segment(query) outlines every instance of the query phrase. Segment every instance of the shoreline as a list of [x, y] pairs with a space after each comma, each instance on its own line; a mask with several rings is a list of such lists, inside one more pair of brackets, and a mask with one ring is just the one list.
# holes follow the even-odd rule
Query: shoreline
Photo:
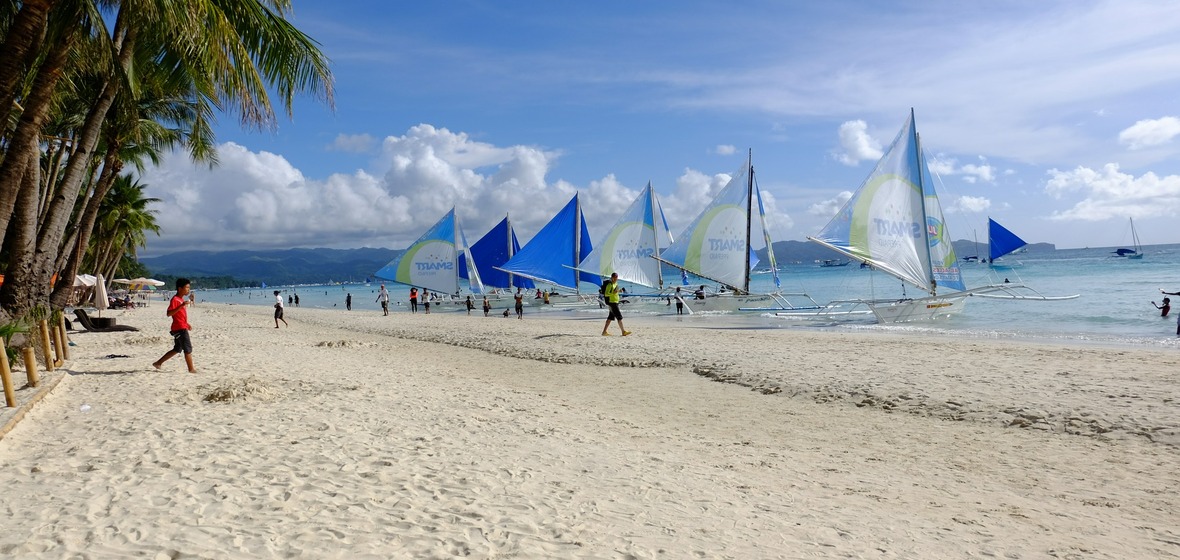
[[[912, 335], [698, 329], [627, 319], [633, 337], [600, 337], [601, 316], [578, 321], [530, 316], [492, 321], [453, 313], [397, 315], [298, 308], [287, 311], [291, 328], [275, 329], [267, 307], [201, 303], [190, 310], [198, 374], [190, 375], [174, 360], [156, 373], [149, 364], [169, 346], [162, 309], [134, 310], [118, 317], [141, 332], [77, 334], [65, 382], [0, 442], [0, 466], [10, 512], [0, 552], [27, 557], [177, 553], [206, 557], [348, 556], [413, 557], [468, 554], [479, 557], [784, 557], [817, 556], [944, 557], [1015, 554], [1116, 558], [1180, 556], [1177, 522], [1175, 419], [1176, 353], [1146, 349], [1128, 351], [937, 339], [915, 347]], [[1059, 416], [1065, 432], [1094, 419], [1111, 431], [1076, 435], [1050, 430]], [[970, 354], [965, 372], [941, 370], [946, 351]], [[1005, 425], [1000, 413], [1029, 422], [1028, 429]], [[1070, 428], [1064, 408], [1083, 423]]]
[[[1180, 336], [1174, 336], [1175, 322], [1171, 317], [1160, 320], [1159, 334], [1150, 336], [1130, 336], [1096, 333], [1063, 331], [1050, 333], [988, 327], [974, 327], [943, 321], [889, 325], [880, 325], [868, 322], [810, 322], [804, 319], [777, 318], [753, 313], [727, 313], [703, 312], [696, 315], [685, 315], [686, 320], [706, 323], [702, 328], [731, 328], [742, 327], [752, 330], [766, 330], [783, 329], [808, 332], [854, 332], [941, 337], [966, 340], [992, 340], [1021, 343], [1076, 346], [1083, 348], [1180, 350]], [[525, 317], [534, 316], [549, 319], [580, 319], [584, 317], [606, 317], [595, 310], [551, 309], [537, 310], [530, 299], [526, 298]], [[624, 308], [624, 317], [640, 319], [650, 318], [660, 321], [676, 321], [675, 313], [641, 312]], [[213, 299], [203, 301], [217, 305], [270, 306], [270, 299], [237, 301]], [[335, 306], [308, 304], [294, 309], [311, 309], [346, 312], [342, 304]], [[408, 303], [399, 300], [391, 299], [391, 314], [408, 313]], [[364, 299], [360, 298], [354, 307], [354, 314], [378, 309], [366, 309]], [[322, 286], [306, 285], [299, 288], [317, 288], [337, 289], [341, 286]], [[204, 290], [208, 292], [231, 294], [232, 290]], [[462, 310], [448, 310], [443, 313], [462, 313]], [[203, 299], [202, 293], [198, 291], [198, 300]], [[495, 308], [492, 315], [503, 309]], [[480, 313], [477, 300], [476, 313]], [[283, 290], [291, 287], [274, 287]]]

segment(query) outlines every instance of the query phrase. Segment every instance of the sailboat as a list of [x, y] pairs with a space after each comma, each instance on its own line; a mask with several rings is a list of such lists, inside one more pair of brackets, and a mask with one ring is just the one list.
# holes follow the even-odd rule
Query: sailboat
[[659, 290], [663, 288], [661, 262], [653, 257], [658, 255], [673, 242], [662, 208], [650, 182], [599, 243], [577, 267], [582, 270], [604, 277], [617, 273], [621, 281]]
[[471, 291], [478, 294], [483, 292], [483, 286], [467, 245], [466, 238], [453, 208], [400, 255], [374, 273], [376, 277], [441, 294], [458, 296], [460, 289], [458, 258], [464, 258], [469, 272], [468, 284]]
[[1003, 263], [997, 263], [998, 260], [1007, 255], [1015, 252], [1027, 245], [1026, 241], [997, 222], [989, 216], [988, 223], [988, 262], [994, 267], [1006, 267], [1011, 266]]
[[928, 166], [921, 148], [912, 109], [909, 118], [876, 166], [852, 197], [820, 233], [807, 239], [890, 275], [927, 294], [916, 298], [847, 300], [828, 304], [866, 305], [880, 323], [923, 321], [950, 316], [962, 311], [967, 297], [977, 293], [999, 290], [1003, 287], [989, 286], [967, 290], [963, 282]]
[[[510, 274], [498, 269], [520, 251], [521, 247], [513, 229], [508, 215], [470, 247], [470, 253], [475, 264], [478, 277], [486, 288], [494, 290], [511, 290], [517, 287], [529, 290], [536, 288], [534, 282], [530, 279]], [[460, 259], [460, 278], [469, 279], [469, 273], [465, 259]]]
[[506, 273], [517, 275], [539, 282], [545, 282], [572, 290], [577, 293], [581, 282], [602, 283], [598, 275], [582, 271], [576, 268], [592, 250], [592, 245], [581, 207], [579, 194], [575, 194], [573, 198], [523, 247], [498, 269]]
[[1143, 254], [1142, 250], [1133, 222], [1133, 218], [1129, 218], [1130, 222], [1130, 228], [1134, 245], [1133, 249], [1122, 248], [1115, 250], [1115, 256], [1128, 258], [1129, 259], [1143, 259]]
[[[1001, 261], [1003, 256], [1019, 252], [1028, 244], [1023, 239], [989, 217], [988, 224], [988, 260], [992, 271], [1003, 270], [1011, 270], [1014, 274], [1013, 265]], [[974, 294], [980, 297], [998, 299], [1047, 301], [1079, 298], [1079, 294], [1060, 296], [1046, 296], [1019, 281], [1013, 284], [1006, 277], [1003, 282], [995, 285], [996, 289], [990, 292]]]
[[[698, 310], [776, 311], [798, 309], [815, 309], [819, 305], [805, 293], [786, 294], [777, 289], [781, 286], [778, 269], [765, 220], [765, 211], [760, 192], [755, 183], [751, 152], [747, 159], [727, 184], [708, 205], [661, 255], [652, 255], [655, 259], [720, 285], [724, 291], [718, 293], [718, 297], [704, 297], [703, 289], [695, 290], [696, 298], [687, 302]], [[752, 232], [755, 213], [758, 217], [776, 290], [772, 293], [756, 294], [750, 292], [751, 271], [759, 262], [752, 247]], [[810, 302], [804, 306], [794, 306], [786, 296], [803, 296]]]

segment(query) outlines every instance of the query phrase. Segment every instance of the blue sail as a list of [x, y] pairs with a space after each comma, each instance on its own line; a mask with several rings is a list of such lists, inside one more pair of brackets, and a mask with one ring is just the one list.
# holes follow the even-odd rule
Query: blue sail
[[574, 269], [592, 250], [592, 245], [587, 227], [579, 205], [579, 196], [575, 195], [565, 207], [556, 215], [518, 252], [500, 268], [504, 272], [577, 290], [580, 281], [601, 284], [601, 277]]
[[994, 261], [994, 260], [1019, 249], [1028, 243], [989, 217], [988, 227], [989, 231], [988, 235], [989, 239], [989, 260]]
[[[509, 289], [516, 287], [531, 290], [535, 288], [535, 283], [530, 279], [512, 275], [499, 269], [503, 265], [515, 254], [520, 251], [520, 244], [512, 228], [507, 216], [469, 248], [479, 277], [485, 286], [492, 288]], [[460, 278], [468, 279], [468, 270], [464, 260], [460, 260]]]

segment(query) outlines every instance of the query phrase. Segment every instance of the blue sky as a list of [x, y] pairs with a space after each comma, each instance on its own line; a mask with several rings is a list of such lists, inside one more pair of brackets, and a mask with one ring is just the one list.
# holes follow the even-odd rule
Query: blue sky
[[488, 1], [416, 2], [296, 0], [291, 20], [321, 44], [335, 75], [335, 109], [307, 97], [272, 131], [242, 131], [234, 115], [223, 115], [217, 128], [221, 165], [211, 170], [174, 153], [142, 177], [158, 204], [162, 236], [149, 239], [146, 255], [189, 249], [324, 247], [405, 247], [454, 205], [472, 241], [508, 213], [525, 241], [577, 191], [583, 193], [592, 236], [604, 233], [649, 180], [653, 182], [675, 235], [690, 222], [752, 149], [758, 183], [768, 196], [774, 240], [800, 240], [819, 231], [861, 181], [914, 107], [923, 144], [941, 181], [941, 198], [953, 239], [983, 235], [989, 215], [1030, 242], [1052, 242], [1060, 248], [1128, 245], [1130, 216], [1144, 244], [1180, 242], [1180, 7], [1167, 1], [811, 2], [753, 1], [737, 3], [694, 1], [604, 2]]

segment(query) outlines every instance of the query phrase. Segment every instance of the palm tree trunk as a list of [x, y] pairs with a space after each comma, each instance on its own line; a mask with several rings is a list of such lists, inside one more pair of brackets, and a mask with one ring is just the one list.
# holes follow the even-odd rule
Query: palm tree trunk
[[9, 157], [19, 154], [34, 161], [25, 162], [29, 170], [25, 175], [19, 190], [11, 223], [13, 230], [6, 240], [11, 255], [3, 286], [0, 286], [0, 306], [10, 317], [17, 318], [25, 317], [31, 309], [45, 302], [44, 290], [38, 288], [51, 272], [38, 269], [45, 261], [34, 258], [15, 258], [16, 254], [31, 255], [36, 254], [37, 208], [39, 193], [39, 151], [35, 143], [32, 150], [23, 147]]
[[31, 67], [36, 55], [41, 48], [45, 35], [48, 13], [56, 0], [25, 0], [10, 27], [4, 42], [0, 47], [0, 129], [6, 128], [9, 116], [16, 99], [17, 86], [25, 75], [27, 68]]
[[77, 220], [73, 233], [62, 249], [62, 255], [67, 257], [64, 263], [55, 269], [62, 270], [49, 300], [53, 308], [64, 307], [73, 290], [73, 279], [78, 274], [82, 259], [88, 246], [103, 198], [107, 195], [123, 165], [117, 156], [120, 147], [115, 143], [108, 143], [102, 171], [84, 210]]
[[[10, 266], [27, 266], [34, 270], [44, 271], [44, 276], [39, 280], [46, 290], [41, 296], [47, 303], [50, 290], [49, 281], [52, 275], [52, 265], [57, 259], [64, 233], [74, 209], [79, 191], [92, 162], [90, 157], [97, 143], [105, 117], [119, 90], [120, 79], [113, 75], [107, 81], [99, 97], [91, 107], [82, 127], [74, 150], [46, 216], [38, 229], [35, 249], [30, 252], [26, 246], [18, 247], [19, 251], [10, 252]], [[129, 69], [135, 31], [124, 26], [124, 11], [128, 8], [122, 4], [114, 32], [114, 42], [119, 59], [119, 67], [125, 71]], [[0, 293], [0, 305], [18, 305], [18, 302], [8, 301]], [[23, 261], [30, 259], [36, 262], [28, 266]]]
[[39, 155], [40, 150], [38, 142], [44, 121], [49, 112], [55, 88], [64, 71], [75, 34], [70, 32], [65, 39], [56, 43], [38, 70], [19, 122], [9, 142], [9, 154], [0, 165], [0, 245], [5, 245], [5, 235], [16, 204], [17, 197], [20, 192], [23, 178], [28, 171], [25, 166], [31, 161], [39, 168], [39, 159], [30, 159], [30, 153], [21, 153], [20, 150], [28, 150]]

